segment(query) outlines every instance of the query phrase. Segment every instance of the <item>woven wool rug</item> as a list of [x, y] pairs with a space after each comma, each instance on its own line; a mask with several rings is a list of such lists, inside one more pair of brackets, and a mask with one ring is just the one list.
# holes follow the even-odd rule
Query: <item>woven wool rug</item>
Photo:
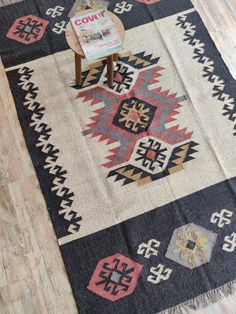
[[106, 84], [106, 64], [101, 60], [89, 67], [84, 63], [83, 86], [74, 86], [74, 58], [65, 41], [65, 28], [75, 0], [17, 0], [0, 8], [1, 29], [0, 33], [1, 55], [24, 135], [55, 230], [74, 295], [80, 313], [186, 313], [209, 305], [234, 292], [236, 273], [236, 203], [235, 199], [236, 185], [235, 149], [236, 85], [208, 33], [202, 21], [189, 0], [143, 0], [111, 1], [109, 7], [122, 21], [126, 29], [125, 48], [115, 66], [115, 77], [113, 87], [109, 89]]

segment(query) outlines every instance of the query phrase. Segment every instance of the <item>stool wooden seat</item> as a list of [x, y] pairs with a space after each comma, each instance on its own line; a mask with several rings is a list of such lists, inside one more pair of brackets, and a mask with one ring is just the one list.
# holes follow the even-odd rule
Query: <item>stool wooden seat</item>
[[[82, 70], [81, 59], [86, 57], [85, 56], [81, 46], [72, 26], [70, 22], [67, 24], [66, 33], [66, 39], [69, 46], [75, 54], [75, 75], [76, 85], [82, 85]], [[108, 85], [111, 87], [113, 84], [113, 61], [117, 61], [117, 54], [114, 54], [107, 57], [107, 69]], [[114, 14], [110, 12], [109, 13], [123, 43], [124, 39], [125, 33], [124, 27], [120, 19]], [[93, 10], [89, 10], [79, 11], [75, 13], [75, 16], [80, 16]]]

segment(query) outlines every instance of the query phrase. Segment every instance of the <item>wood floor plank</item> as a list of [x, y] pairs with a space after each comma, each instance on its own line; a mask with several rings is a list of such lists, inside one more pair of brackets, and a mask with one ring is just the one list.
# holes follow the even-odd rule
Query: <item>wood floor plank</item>
[[236, 51], [236, 0], [192, 0], [195, 7], [200, 14], [201, 17], [217, 47], [230, 71], [235, 80], [236, 78], [236, 57], [235, 59]]
[[30, 157], [27, 150], [21, 128], [18, 119], [15, 107], [13, 98], [10, 90], [7, 78], [2, 62], [0, 62], [0, 75], [1, 81], [0, 104], [0, 115], [1, 119], [0, 128], [0, 143], [1, 147], [0, 152], [0, 170], [0, 180], [0, 184], [3, 184], [5, 182], [12, 182], [24, 176], [31, 175], [35, 173]]
[[0, 64], [0, 79], [1, 83], [0, 96], [0, 216], [0, 313], [7, 314], [36, 314], [40, 313], [71, 314], [78, 313], [62, 260], [57, 242], [42, 193], [26, 146], [16, 112], [15, 107], [2, 64]]
[[11, 4], [23, 1], [24, 0], [0, 0], [0, 7], [7, 6], [7, 5], [11, 5]]

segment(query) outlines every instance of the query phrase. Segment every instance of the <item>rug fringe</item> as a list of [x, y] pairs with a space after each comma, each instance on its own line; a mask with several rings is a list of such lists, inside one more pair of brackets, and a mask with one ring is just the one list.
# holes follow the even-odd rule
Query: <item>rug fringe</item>
[[195, 298], [180, 304], [176, 306], [160, 312], [157, 313], [160, 314], [188, 314], [192, 312], [194, 310], [202, 309], [207, 307], [211, 304], [213, 304], [230, 295], [233, 295], [236, 291], [236, 280], [234, 280], [216, 289], [210, 291]]

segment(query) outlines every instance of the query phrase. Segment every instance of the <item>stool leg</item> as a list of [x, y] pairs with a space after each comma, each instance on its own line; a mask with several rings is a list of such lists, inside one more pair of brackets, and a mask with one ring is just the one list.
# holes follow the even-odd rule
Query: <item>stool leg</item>
[[109, 87], [112, 87], [113, 83], [113, 55], [109, 56], [107, 58], [107, 74], [108, 80], [107, 80]]
[[119, 57], [118, 53], [115, 53], [113, 56], [114, 62], [118, 61], [118, 55]]
[[75, 53], [75, 73], [76, 85], [82, 85], [82, 72], [81, 57], [80, 55]]

